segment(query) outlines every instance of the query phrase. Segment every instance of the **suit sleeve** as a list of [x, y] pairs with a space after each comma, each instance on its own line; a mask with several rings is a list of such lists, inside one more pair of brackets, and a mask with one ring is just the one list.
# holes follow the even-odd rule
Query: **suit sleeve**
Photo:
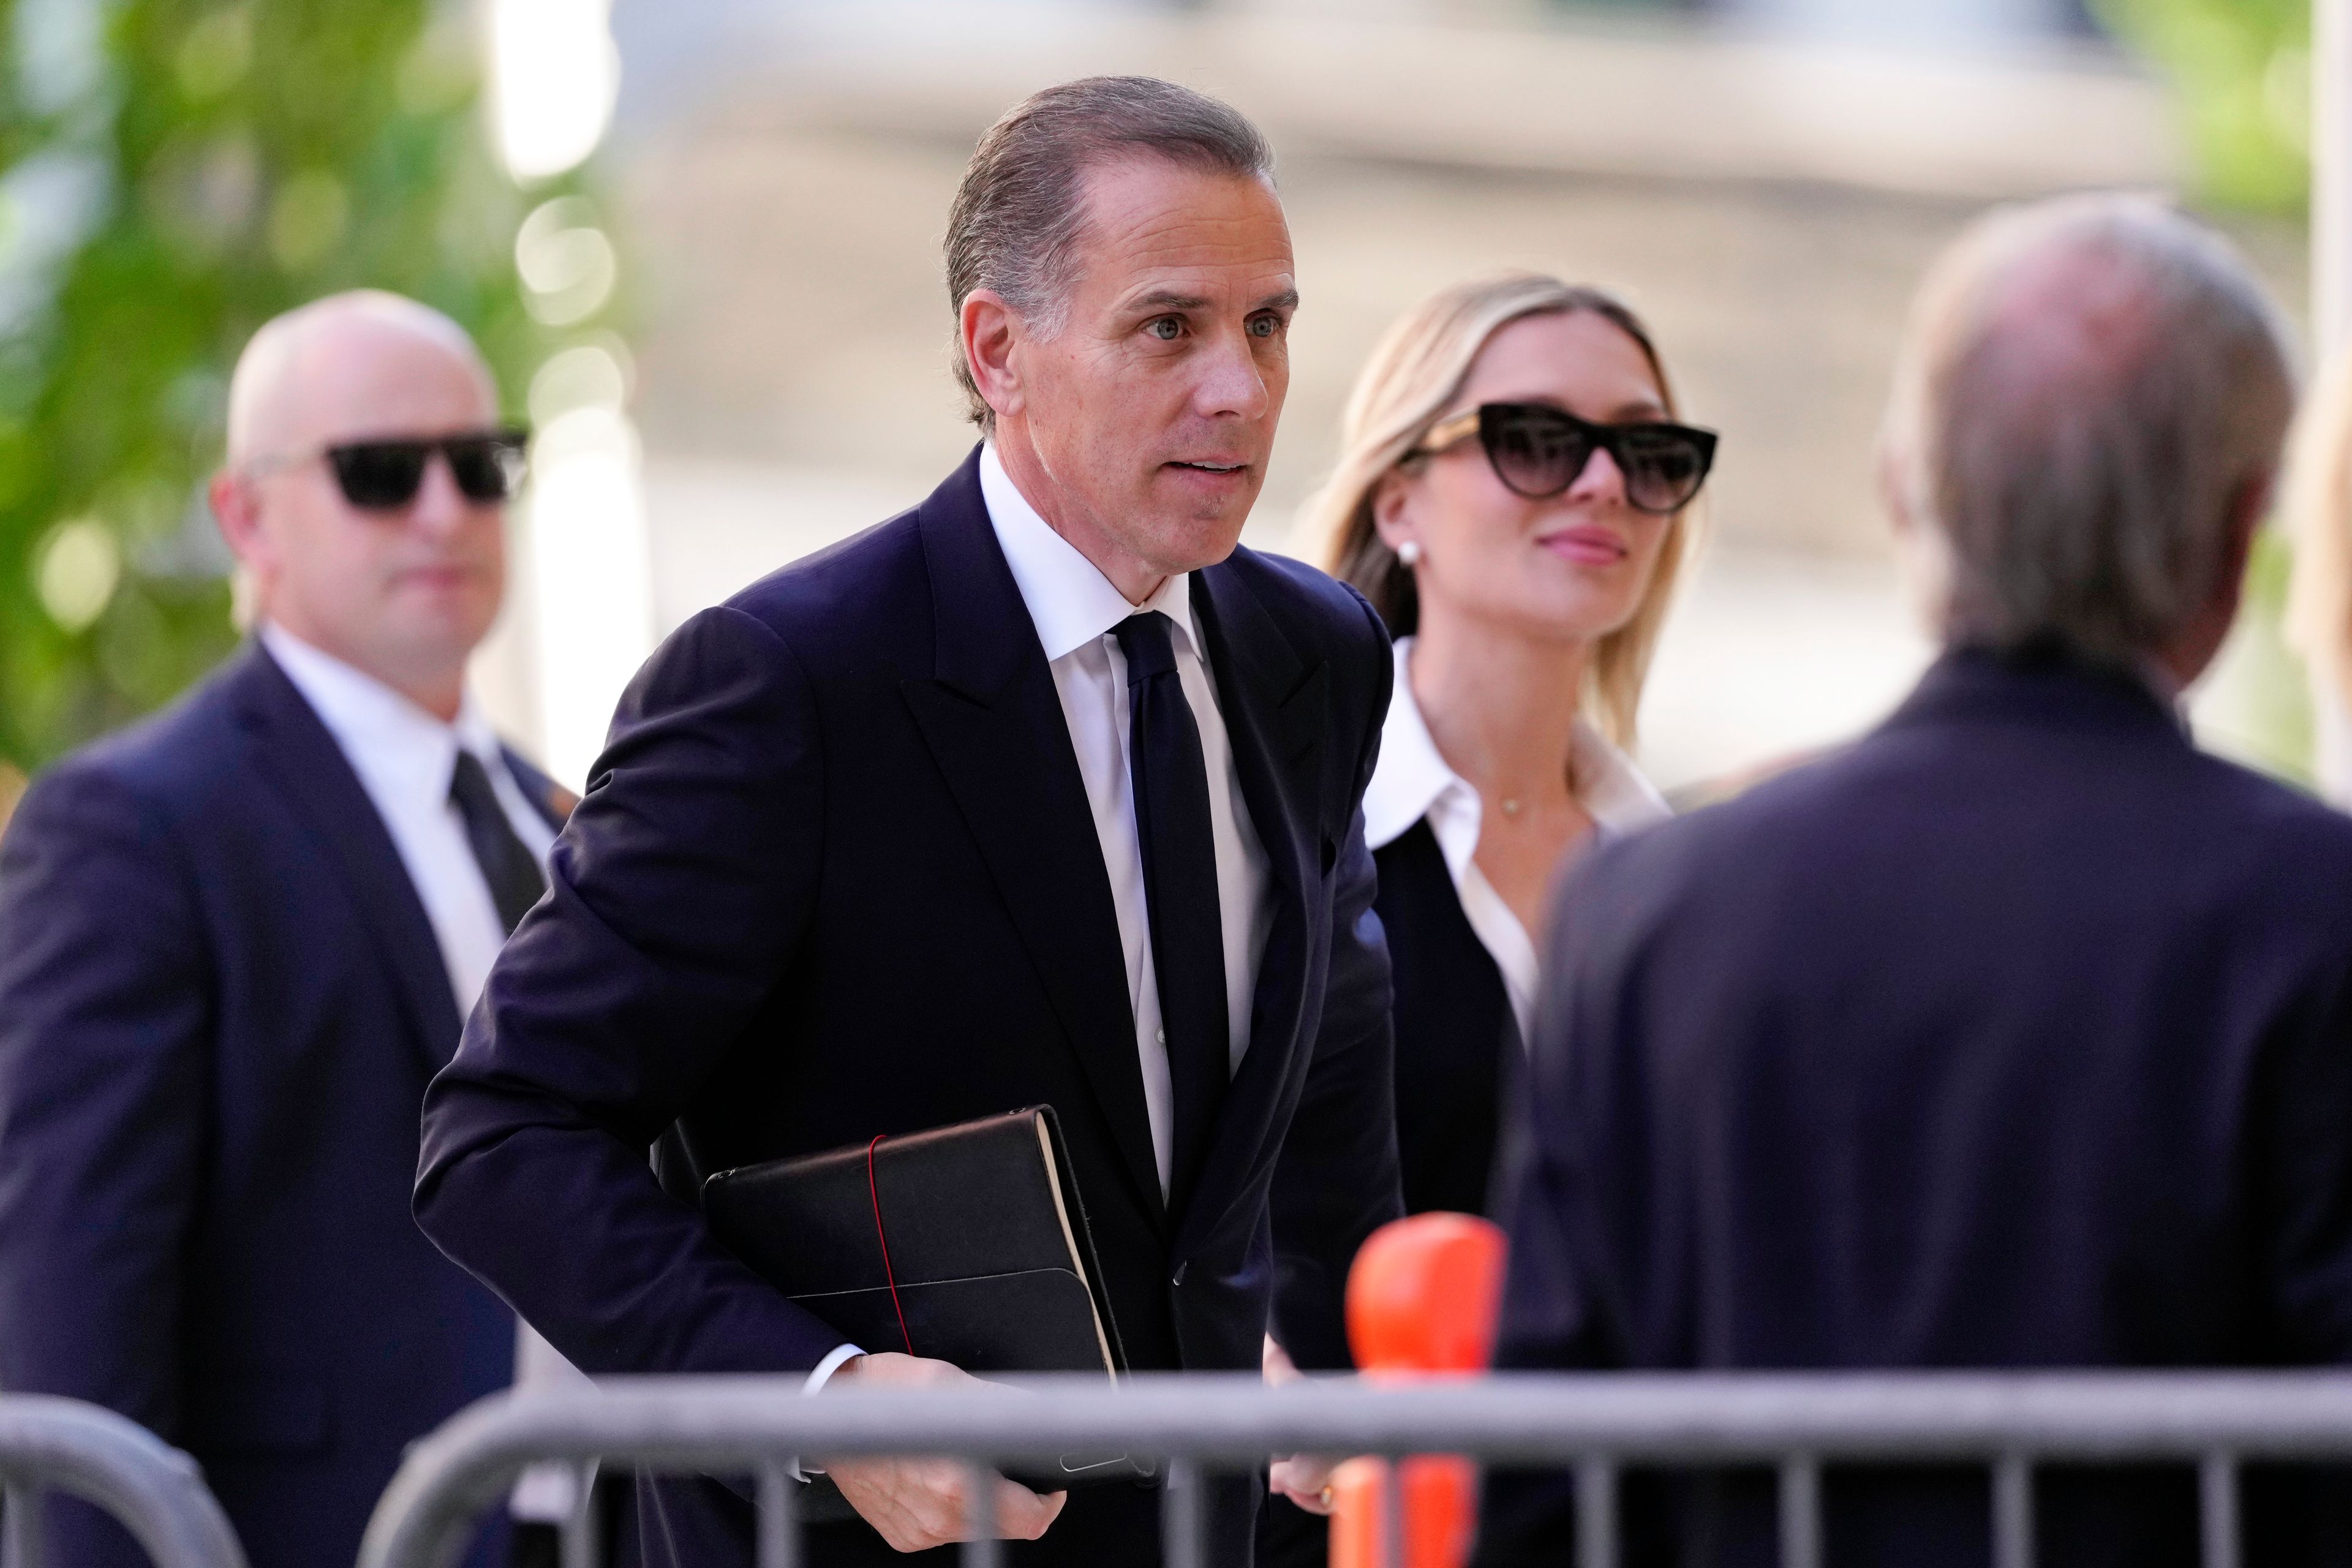
[[1321, 1019], [1305, 1086], [1278, 1159], [1272, 1189], [1271, 1216], [1277, 1272], [1274, 1334], [1301, 1370], [1344, 1370], [1352, 1365], [1345, 1331], [1344, 1300], [1349, 1270], [1359, 1248], [1377, 1227], [1402, 1215], [1395, 1119], [1391, 986], [1385, 939], [1373, 907], [1377, 875], [1366, 841], [1360, 801], [1370, 776], [1393, 675], [1384, 634], [1361, 600], [1357, 601], [1369, 624], [1370, 663], [1376, 667], [1364, 738], [1350, 784], [1348, 827], [1330, 878], [1332, 938]]
[[[1528, 1068], [1505, 1105], [1501, 1139], [1498, 1217], [1507, 1236], [1508, 1261], [1495, 1359], [1496, 1370], [1577, 1371], [1621, 1368], [1626, 1360], [1605, 1305], [1599, 1270], [1592, 1266], [1589, 1125], [1579, 1122], [1579, 1075], [1627, 1043], [1620, 1039], [1609, 1002], [1618, 990], [1596, 961], [1587, 931], [1609, 919], [1595, 910], [1608, 901], [1601, 884], [1606, 848], [1587, 854], [1562, 880], [1550, 914], [1550, 939]], [[1557, 1471], [1496, 1468], [1485, 1478], [1475, 1568], [1514, 1568], [1567, 1561], [1576, 1551], [1573, 1481]]]
[[455, 1058], [427, 1090], [415, 1213], [431, 1239], [508, 1301], [568, 1358], [589, 1373], [807, 1371], [835, 1349], [840, 1337], [774, 1290], [711, 1238], [698, 1210], [661, 1190], [647, 1151], [697, 1096], [792, 961], [812, 918], [824, 805], [814, 706], [790, 648], [759, 620], [724, 606], [693, 618], [658, 650], [625, 695], [596, 776], [553, 851], [549, 892], [500, 953]]
[[2275, 1030], [2254, 1078], [2255, 1170], [2264, 1244], [2272, 1357], [2282, 1364], [2352, 1364], [2352, 974], [2338, 973], [2321, 994]]
[[[125, 787], [93, 769], [70, 764], [29, 790], [0, 845], [0, 1388], [82, 1398], [114, 1409], [174, 1443], [184, 1443], [180, 1346], [186, 1251], [203, 1161], [212, 1030], [211, 968], [188, 870], [163, 826]], [[127, 1535], [79, 1504], [52, 1507], [52, 1552], [75, 1563], [144, 1563]]]
[[1518, 1093], [1507, 1099], [1502, 1118], [1498, 1216], [1509, 1240], [1509, 1258], [1495, 1360], [1500, 1369], [1601, 1370], [1624, 1364], [1592, 1261], [1596, 1251], [1594, 1191], [1588, 1166], [1598, 1139], [1624, 1130], [1594, 1127], [1579, 1110], [1592, 1076], [1619, 1056], [1639, 1048], [1624, 1037], [1614, 1003], [1623, 986], [1588, 936], [1610, 926], [1609, 847], [1585, 853], [1560, 880], [1549, 918], [1550, 936], [1530, 1056]]

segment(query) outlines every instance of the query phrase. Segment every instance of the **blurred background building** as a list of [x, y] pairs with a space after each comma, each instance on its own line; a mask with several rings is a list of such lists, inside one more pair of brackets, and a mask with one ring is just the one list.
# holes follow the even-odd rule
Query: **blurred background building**
[[[2294, 0], [483, 0], [483, 9], [416, 7], [408, 29], [445, 55], [470, 50], [485, 96], [451, 87], [437, 134], [496, 147], [504, 175], [445, 180], [433, 232], [501, 232], [473, 294], [336, 250], [337, 270], [272, 274], [284, 289], [357, 279], [412, 289], [488, 331], [512, 399], [541, 433], [517, 606], [483, 658], [483, 685], [510, 729], [580, 783], [621, 683], [660, 633], [765, 572], [920, 499], [971, 442], [946, 372], [950, 324], [938, 255], [949, 198], [975, 136], [1006, 106], [1038, 85], [1095, 70], [1160, 73], [1221, 94], [1260, 121], [1276, 143], [1305, 293], [1282, 442], [1248, 542], [1303, 552], [1291, 517], [1331, 459], [1342, 398], [1370, 342], [1406, 305], [1438, 285], [1501, 265], [1534, 266], [1621, 289], [1653, 321], [1689, 417], [1725, 433], [1705, 561], [1668, 631], [1643, 715], [1643, 760], [1660, 782], [1695, 794], [1866, 725], [1908, 685], [1928, 651], [1898, 593], [1871, 481], [1871, 441], [1905, 303], [1927, 258], [1987, 202], [2099, 184], [2179, 191], [2234, 231], [2293, 310], [2304, 302], [2308, 16]], [[173, 642], [169, 680], [118, 681], [99, 650], [154, 561], [201, 580], [203, 521], [150, 489], [140, 523], [101, 496], [10, 493], [1, 430], [0, 616], [46, 617], [31, 663], [0, 626], [0, 703], [65, 681], [94, 694], [0, 729], [0, 748], [21, 767], [187, 678], [228, 634]], [[2258, 565], [2257, 605], [2195, 709], [2210, 742], [2294, 775], [2309, 766], [2303, 686], [2271, 630], [2284, 553], [2272, 542]], [[153, 6], [182, 77], [196, 25], [237, 28], [257, 70], [273, 27], [331, 31], [345, 7], [266, 1], [205, 9]], [[16, 0], [13, 17], [21, 100], [43, 15], [139, 15], [136, 0]], [[26, 253], [26, 138], [13, 142], [0, 306]], [[211, 374], [221, 372], [259, 300], [212, 318]], [[178, 450], [201, 451], [205, 405], [182, 416]], [[417, 42], [379, 68], [397, 99]], [[364, 227], [367, 197], [351, 193], [341, 223]], [[259, 221], [289, 224], [282, 185]]]

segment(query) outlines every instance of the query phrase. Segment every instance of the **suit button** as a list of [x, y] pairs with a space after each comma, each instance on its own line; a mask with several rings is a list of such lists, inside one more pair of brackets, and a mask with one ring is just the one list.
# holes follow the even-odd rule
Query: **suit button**
[[1171, 1278], [1171, 1287], [1180, 1287], [1183, 1284], [1189, 1267], [1189, 1260], [1179, 1263]]

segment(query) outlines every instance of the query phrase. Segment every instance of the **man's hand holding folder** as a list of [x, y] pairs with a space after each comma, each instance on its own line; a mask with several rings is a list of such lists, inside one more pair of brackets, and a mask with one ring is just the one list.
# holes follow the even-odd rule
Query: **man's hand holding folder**
[[[786, 1295], [814, 1311], [850, 1344], [904, 1343], [908, 1353], [865, 1353], [844, 1362], [823, 1387], [996, 1388], [986, 1373], [1091, 1372], [1108, 1380], [1123, 1367], [1084, 1212], [1051, 1108], [1034, 1108], [717, 1173], [705, 1181], [704, 1212], [715, 1234]], [[842, 1500], [901, 1552], [968, 1539], [969, 1468], [954, 1460], [853, 1459], [824, 1467]], [[1040, 1468], [1041, 1486], [1000, 1479], [995, 1508], [1001, 1538], [1040, 1538], [1061, 1511], [1066, 1491], [1050, 1485], [1065, 1476], [1096, 1485], [1151, 1475], [1129, 1456], [1082, 1454]]]
[[[971, 1468], [958, 1460], [924, 1458], [860, 1458], [829, 1462], [824, 1468], [846, 1500], [897, 1552], [911, 1552], [969, 1540]], [[982, 1383], [947, 1362], [894, 1352], [859, 1355], [845, 1363], [824, 1384], [826, 1393], [845, 1386], [935, 1388]], [[1068, 1495], [1064, 1490], [1044, 1495], [1000, 1477], [994, 1479], [996, 1534], [1003, 1539], [1034, 1540], [1042, 1536], [1061, 1511]]]

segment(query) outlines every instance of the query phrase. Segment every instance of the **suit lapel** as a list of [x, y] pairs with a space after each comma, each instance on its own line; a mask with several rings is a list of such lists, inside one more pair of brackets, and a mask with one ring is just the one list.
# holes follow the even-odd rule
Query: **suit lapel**
[[1147, 1213], [1165, 1223], [1118, 921], [1091, 811], [1051, 670], [980, 499], [976, 455], [924, 502], [918, 515], [936, 615], [934, 676], [903, 680], [902, 693], [980, 848], [1113, 1133], [1125, 1171]]
[[1299, 1042], [1309, 959], [1322, 942], [1321, 876], [1328, 868], [1318, 784], [1326, 725], [1327, 667], [1303, 661], [1245, 580], [1249, 552], [1236, 549], [1234, 558], [1194, 574], [1192, 607], [1202, 626], [1244, 800], [1268, 862], [1273, 914], [1252, 1008], [1249, 1045], [1221, 1109], [1202, 1183], [1180, 1226], [1178, 1246], [1215, 1225], [1279, 1151], [1272, 1121], [1292, 1078], [1305, 1072], [1307, 1056]]
[[436, 938], [386, 826], [332, 737], [299, 691], [257, 642], [239, 656], [246, 662], [235, 674], [240, 721], [248, 733], [256, 763], [283, 800], [288, 814], [309, 832], [360, 910], [411, 1021], [420, 1052], [433, 1071], [446, 1064], [457, 1047], [462, 1025]]
[[580, 801], [579, 795], [549, 777], [503, 742], [499, 748], [506, 766], [531, 807], [554, 832], [561, 834]]

